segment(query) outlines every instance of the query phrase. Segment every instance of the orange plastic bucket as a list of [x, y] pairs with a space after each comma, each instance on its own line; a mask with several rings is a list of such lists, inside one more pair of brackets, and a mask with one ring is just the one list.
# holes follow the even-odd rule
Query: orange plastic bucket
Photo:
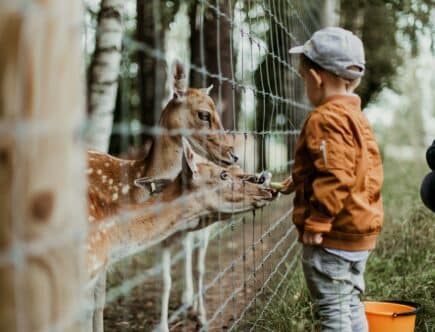
[[421, 309], [421, 307], [418, 303], [399, 301], [392, 301], [376, 302], [366, 301], [364, 302], [366, 316], [368, 321], [369, 328], [369, 332], [413, 332], [415, 328], [415, 324], [416, 316]]

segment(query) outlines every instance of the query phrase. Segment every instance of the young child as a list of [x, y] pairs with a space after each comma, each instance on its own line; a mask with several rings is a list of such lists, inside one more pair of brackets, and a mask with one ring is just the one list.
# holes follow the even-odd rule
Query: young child
[[383, 209], [381, 197], [381, 188], [383, 180], [382, 162], [372, 129], [361, 110], [359, 97], [353, 93], [364, 73], [365, 65], [363, 45], [359, 38], [344, 29], [331, 27], [318, 31], [302, 46], [295, 47], [290, 50], [290, 54], [300, 54], [300, 74], [304, 81], [309, 100], [315, 107], [306, 120], [297, 143], [294, 168], [291, 177], [285, 181], [284, 194], [295, 190], [293, 221], [298, 230], [303, 247], [302, 264], [307, 285], [318, 312], [323, 332], [330, 331], [359, 332], [368, 330], [363, 306], [359, 297], [364, 291], [364, 271], [369, 252], [374, 248], [383, 223]]

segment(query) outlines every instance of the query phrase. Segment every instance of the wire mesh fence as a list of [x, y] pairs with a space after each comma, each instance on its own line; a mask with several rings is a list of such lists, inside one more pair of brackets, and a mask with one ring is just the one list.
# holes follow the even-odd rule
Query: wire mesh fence
[[[125, 157], [138, 154], [153, 153], [153, 147], [145, 153], [143, 147], [158, 144], [159, 137], [171, 137], [222, 134], [229, 137], [239, 164], [245, 172], [258, 173], [264, 170], [272, 171], [275, 178], [284, 179], [291, 170], [294, 147], [300, 126], [309, 108], [304, 98], [302, 82], [297, 70], [297, 59], [291, 59], [287, 51], [291, 46], [302, 43], [319, 26], [320, 4], [307, 1], [215, 1], [201, 0], [188, 2], [137, 1], [125, 3], [122, 9], [124, 30], [122, 44], [119, 87], [110, 147], [111, 152]], [[292, 205], [290, 197], [282, 197], [267, 206], [245, 214], [215, 212], [212, 225], [204, 230], [180, 233], [159, 244], [155, 243], [140, 254], [118, 263], [109, 274], [105, 313], [105, 330], [165, 329], [165, 314], [171, 331], [256, 330], [261, 329], [261, 318], [284, 281], [290, 277], [298, 255], [296, 237], [291, 220]], [[213, 84], [210, 94], [223, 124], [223, 129], [190, 127], [172, 128], [163, 123], [165, 103], [173, 98], [171, 65], [176, 58], [184, 64], [188, 86], [194, 88], [206, 88]], [[89, 13], [86, 28], [86, 45], [91, 45], [98, 32], [98, 21]], [[171, 261], [169, 291], [166, 262], [161, 254], [170, 251]], [[199, 202], [210, 194], [206, 189], [195, 197]], [[159, 202], [161, 210], [170, 209], [165, 202]], [[128, 179], [126, 168], [120, 172]], [[93, 48], [89, 47], [85, 51], [92, 55]], [[88, 10], [92, 9], [92, 3], [88, 3]]]
[[[66, 229], [57, 236], [22, 244], [25, 251], [37, 257], [49, 249], [55, 249], [71, 238], [86, 237], [87, 291], [91, 294], [71, 317], [63, 317], [53, 326], [53, 330], [61, 330], [77, 319], [88, 323], [90, 312], [94, 310], [93, 330], [97, 331], [104, 306], [104, 326], [107, 331], [168, 330], [174, 331], [261, 330], [261, 318], [286, 280], [291, 277], [298, 255], [296, 236], [291, 220], [293, 198], [286, 195], [272, 201], [270, 192], [259, 180], [267, 169], [279, 180], [288, 176], [292, 168], [294, 149], [300, 126], [309, 108], [304, 97], [302, 80], [297, 71], [297, 59], [289, 58], [289, 47], [303, 43], [319, 25], [321, 7], [317, 1], [239, 0], [158, 1], [101, 1], [84, 0], [85, 12], [83, 43], [88, 81], [88, 100], [89, 116], [83, 139], [92, 142], [92, 136], [106, 137], [109, 152], [117, 158], [98, 152], [88, 152], [88, 228], [86, 234]], [[0, 252], [0, 267], [15, 261], [17, 251], [13, 248]], [[37, 130], [43, 131], [51, 124], [47, 122]], [[99, 86], [91, 85], [94, 79], [99, 79]], [[110, 66], [119, 70], [103, 72]], [[114, 107], [107, 106], [113, 96]], [[108, 274], [107, 288], [105, 281], [106, 270]]]

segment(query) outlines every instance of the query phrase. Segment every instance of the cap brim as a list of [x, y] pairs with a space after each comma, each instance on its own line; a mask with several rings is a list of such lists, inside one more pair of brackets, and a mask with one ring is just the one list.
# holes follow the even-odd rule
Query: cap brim
[[302, 54], [304, 50], [304, 47], [302, 46], [298, 46], [291, 48], [289, 51], [290, 54]]

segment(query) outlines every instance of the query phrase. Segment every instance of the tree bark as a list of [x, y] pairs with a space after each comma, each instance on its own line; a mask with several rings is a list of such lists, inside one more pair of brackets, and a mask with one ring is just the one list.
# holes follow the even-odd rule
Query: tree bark
[[[143, 125], [151, 127], [157, 125], [159, 119], [165, 92], [164, 85], [166, 78], [165, 63], [150, 56], [142, 51], [138, 51], [137, 56], [139, 68], [139, 80], [138, 84], [140, 100], [141, 122]], [[146, 44], [154, 49], [163, 50], [164, 34], [169, 22], [168, 18], [162, 16], [161, 5], [159, 1], [155, 0], [137, 0], [137, 40]], [[144, 139], [150, 139], [152, 135], [146, 134]]]
[[85, 200], [84, 151], [77, 137], [84, 118], [82, 33], [82, 9], [80, 1], [55, 0], [36, 1], [0, 1], [0, 40], [2, 47], [0, 64], [0, 200], [0, 331], [83, 331], [81, 305], [84, 292], [84, 240], [86, 228]]
[[88, 103], [89, 123], [86, 134], [86, 141], [90, 149], [107, 152], [109, 145], [109, 140], [113, 123], [113, 112], [115, 107], [118, 84], [118, 80], [120, 68], [123, 29], [122, 24], [123, 0], [102, 0], [101, 7], [98, 17], [95, 51], [92, 58], [89, 71], [88, 92]]
[[[189, 18], [191, 29], [191, 37], [190, 41], [191, 55], [191, 63], [198, 67], [202, 67], [212, 74], [216, 74], [229, 79], [234, 79], [236, 52], [232, 44], [232, 30], [230, 24], [225, 17], [217, 16], [215, 11], [202, 4], [195, 3], [191, 5], [189, 12]], [[217, 106], [218, 111], [221, 115], [223, 126], [227, 129], [233, 129], [237, 126], [238, 98], [239, 94], [228, 81], [224, 81], [201, 74], [194, 70], [192, 70], [190, 75], [191, 79], [190, 87], [202, 88], [213, 84], [214, 86], [210, 94]], [[219, 0], [219, 8], [222, 13], [228, 17], [232, 17], [235, 1], [231, 7], [229, 0]]]

